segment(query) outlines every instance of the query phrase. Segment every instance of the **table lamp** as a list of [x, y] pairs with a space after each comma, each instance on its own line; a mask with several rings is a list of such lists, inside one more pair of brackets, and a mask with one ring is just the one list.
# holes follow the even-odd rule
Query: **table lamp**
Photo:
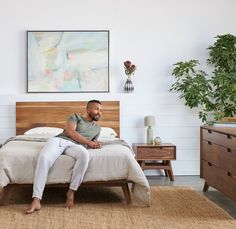
[[153, 131], [152, 126], [155, 126], [155, 117], [153, 116], [146, 116], [144, 119], [144, 126], [148, 126], [147, 131], [147, 143], [149, 144], [153, 144]]

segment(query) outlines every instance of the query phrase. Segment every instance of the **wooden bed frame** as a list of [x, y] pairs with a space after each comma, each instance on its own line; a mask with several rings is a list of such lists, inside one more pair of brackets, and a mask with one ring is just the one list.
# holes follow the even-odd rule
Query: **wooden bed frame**
[[[59, 127], [64, 128], [68, 118], [71, 114], [76, 113], [83, 115], [86, 110], [87, 101], [82, 101], [80, 102], [16, 102], [16, 134], [20, 135], [30, 128], [47, 126], [48, 127]], [[120, 116], [119, 101], [101, 101], [102, 105], [102, 114], [101, 118], [98, 123], [100, 125], [104, 127], [110, 127], [114, 129], [118, 135], [119, 138], [120, 134]], [[97, 182], [86, 182], [82, 183], [82, 186], [119, 186], [122, 188], [127, 204], [131, 203], [131, 198], [128, 183], [132, 183], [131, 181], [123, 179], [125, 180], [95, 181]], [[2, 199], [1, 197], [5, 196], [7, 190], [5, 187], [0, 194], [0, 204]], [[15, 185], [28, 186], [33, 184], [10, 184], [7, 186], [13, 186]], [[70, 184], [54, 184], [52, 185], [48, 185], [46, 186], [53, 186], [57, 185], [58, 187], [68, 185]]]
[[[16, 102], [16, 134], [18, 135], [22, 134], [29, 129], [35, 127], [41, 127], [45, 126], [54, 127], [59, 127], [64, 128], [68, 118], [72, 113], [77, 113], [83, 116], [86, 111], [87, 101], [82, 102]], [[102, 101], [102, 114], [101, 118], [98, 123], [99, 125], [113, 128], [115, 130], [119, 138], [120, 132], [120, 116], [119, 101]]]

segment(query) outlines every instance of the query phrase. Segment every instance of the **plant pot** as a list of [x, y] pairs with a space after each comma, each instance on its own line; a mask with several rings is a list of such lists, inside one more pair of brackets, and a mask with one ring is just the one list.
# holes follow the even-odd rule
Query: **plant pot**
[[221, 121], [228, 122], [236, 122], [236, 117], [225, 117], [221, 119]]

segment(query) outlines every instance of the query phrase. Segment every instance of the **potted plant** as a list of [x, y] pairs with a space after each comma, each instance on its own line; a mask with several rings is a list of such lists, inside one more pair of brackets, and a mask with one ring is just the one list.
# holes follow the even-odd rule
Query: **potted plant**
[[236, 36], [229, 34], [218, 35], [215, 43], [208, 48], [209, 52], [209, 59], [206, 61], [213, 67], [213, 71], [208, 75], [205, 71], [198, 69], [199, 61], [197, 60], [191, 60], [183, 62], [178, 62], [176, 63], [172, 73], [176, 80], [172, 85], [170, 91], [180, 92], [180, 98], [185, 99], [185, 104], [191, 108], [197, 107], [200, 108], [199, 117], [203, 122], [210, 124], [225, 117], [232, 117], [236, 115]]

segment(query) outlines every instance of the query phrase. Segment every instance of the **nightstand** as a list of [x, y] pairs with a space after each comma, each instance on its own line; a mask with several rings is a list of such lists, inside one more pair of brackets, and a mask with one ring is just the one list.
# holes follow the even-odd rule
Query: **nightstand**
[[162, 169], [165, 171], [165, 175], [169, 177], [171, 181], [174, 181], [174, 175], [172, 170], [171, 161], [172, 160], [176, 160], [176, 146], [170, 143], [163, 143], [159, 145], [146, 144], [138, 143], [134, 143], [133, 146], [137, 161], [143, 170], [154, 169]]

